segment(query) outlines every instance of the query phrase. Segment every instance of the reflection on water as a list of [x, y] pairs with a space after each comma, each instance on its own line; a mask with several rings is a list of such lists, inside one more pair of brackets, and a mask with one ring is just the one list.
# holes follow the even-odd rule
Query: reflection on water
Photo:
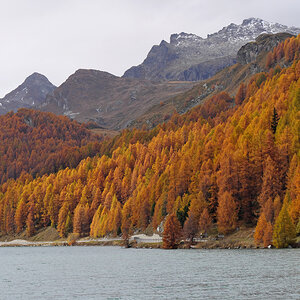
[[172, 251], [153, 249], [125, 249], [117, 247], [20, 247], [16, 248], [0, 248], [0, 299], [300, 299], [300, 249], [278, 250], [178, 250]]

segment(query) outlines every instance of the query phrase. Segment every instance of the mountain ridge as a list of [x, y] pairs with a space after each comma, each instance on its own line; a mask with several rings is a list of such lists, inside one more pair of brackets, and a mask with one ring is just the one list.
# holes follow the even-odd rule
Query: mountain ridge
[[91, 121], [95, 122], [104, 128], [118, 130], [125, 128], [141, 114], [153, 105], [157, 104], [171, 97], [189, 89], [193, 86], [193, 82], [154, 82], [146, 80], [118, 77], [107, 72], [96, 70], [88, 70], [80, 69], [68, 77], [68, 79], [50, 94], [47, 97], [44, 102], [39, 108], [43, 111], [50, 111], [59, 114], [63, 114], [82, 122], [87, 122]]
[[[264, 33], [272, 34], [280, 32], [287, 32], [296, 35], [300, 32], [300, 28], [294, 27], [290, 27], [277, 23], [268, 22], [258, 18], [245, 19], [239, 26], [233, 23], [212, 34], [208, 34], [205, 39], [195, 34], [182, 32], [178, 34], [171, 34], [169, 43], [163, 40], [159, 45], [154, 45], [149, 52], [145, 60], [140, 65], [131, 67], [124, 73], [123, 77], [148, 79], [153, 80], [186, 80], [193, 81], [204, 80], [212, 76], [223, 68], [236, 63], [236, 54], [240, 47], [249, 42], [255, 40], [256, 37]], [[218, 58], [218, 61], [213, 61]]]
[[[176, 111], [180, 114], [183, 114], [197, 105], [203, 103], [219, 92], [225, 92], [234, 97], [241, 83], [243, 82], [247, 83], [254, 73], [267, 72], [270, 70], [266, 67], [267, 58], [271, 51], [280, 43], [292, 37], [292, 35], [287, 33], [279, 33], [277, 34], [263, 34], [257, 38], [255, 42], [250, 42], [245, 45], [238, 51], [237, 58], [238, 63], [223, 69], [212, 77], [206, 80], [198, 82], [193, 88], [180, 95], [165, 101], [163, 107], [153, 106], [130, 126], [135, 127], [141, 127], [146, 123], [149, 128], [153, 128], [158, 124], [169, 119], [174, 111]], [[289, 64], [285, 60], [278, 62], [280, 67], [285, 67]]]

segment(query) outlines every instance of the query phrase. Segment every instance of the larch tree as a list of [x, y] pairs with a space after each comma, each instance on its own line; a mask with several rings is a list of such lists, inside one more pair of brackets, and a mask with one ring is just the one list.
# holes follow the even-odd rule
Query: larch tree
[[261, 213], [260, 217], [259, 218], [255, 229], [254, 238], [256, 244], [259, 245], [263, 242], [264, 232], [265, 229], [267, 225], [267, 221], [264, 213]]
[[26, 203], [25, 203], [24, 199], [21, 199], [18, 204], [15, 216], [15, 222], [17, 227], [16, 230], [17, 233], [21, 232], [25, 226], [26, 225], [27, 211]]
[[166, 249], [176, 249], [178, 246], [180, 242], [182, 234], [181, 226], [175, 214], [171, 214], [167, 216], [166, 221], [164, 225], [163, 238], [163, 248]]
[[89, 214], [88, 208], [88, 204], [85, 206], [79, 203], [76, 208], [74, 213], [73, 228], [73, 232], [78, 234], [80, 235], [84, 235], [88, 234], [89, 230], [89, 218], [88, 214]]
[[66, 223], [66, 221], [69, 211], [68, 204], [66, 204], [62, 206], [59, 212], [58, 222], [57, 229], [61, 237], [65, 237], [66, 235], [65, 227]]
[[273, 242], [275, 247], [278, 248], [285, 248], [294, 243], [295, 242], [296, 234], [296, 229], [294, 224], [288, 212], [287, 205], [287, 203], [285, 202], [275, 222], [273, 233]]
[[227, 234], [231, 232], [236, 229], [237, 225], [237, 206], [233, 198], [229, 192], [225, 191], [219, 198], [219, 205], [217, 211], [217, 220], [218, 230], [220, 233]]
[[198, 231], [198, 222], [194, 214], [189, 214], [189, 216], [185, 223], [184, 224], [183, 231], [185, 239], [186, 239], [191, 243], [192, 243], [194, 238]]
[[268, 222], [264, 213], [264, 211], [260, 216], [258, 220], [254, 235], [254, 239], [256, 244], [259, 245], [263, 244], [263, 245], [265, 248], [269, 246], [272, 242], [273, 227], [272, 226], [271, 222]]
[[241, 105], [244, 100], [246, 96], [246, 88], [244, 84], [245, 83], [241, 83], [241, 84], [237, 93], [235, 97], [235, 104], [237, 105]]
[[65, 235], [67, 235], [72, 232], [72, 219], [70, 211], [69, 211], [66, 219], [65, 226]]
[[33, 213], [34, 212], [30, 211], [27, 217], [26, 224], [26, 233], [27, 237], [31, 237], [35, 232], [34, 220]]
[[277, 163], [268, 155], [265, 162], [265, 165], [263, 173], [263, 179], [261, 191], [258, 200], [261, 207], [265, 207], [264, 206], [269, 198], [274, 199], [279, 194], [280, 194], [281, 189], [280, 188], [280, 183], [278, 177], [278, 172]]
[[131, 223], [130, 221], [131, 211], [131, 205], [130, 201], [127, 201], [124, 205], [122, 211], [122, 223], [121, 225], [122, 237], [124, 241], [125, 247], [128, 247], [129, 245], [129, 235]]
[[205, 234], [207, 233], [212, 224], [212, 219], [207, 208], [205, 208], [202, 213], [199, 220], [199, 230]]
[[263, 207], [263, 212], [266, 218], [267, 222], [273, 223], [271, 222], [273, 222], [274, 214], [274, 204], [272, 198], [269, 198], [266, 202]]
[[265, 229], [264, 232], [263, 240], [263, 244], [265, 248], [269, 246], [270, 244], [271, 246], [273, 232], [273, 228], [271, 223], [269, 222], [268, 221]]
[[279, 196], [277, 195], [274, 200], [274, 218], [275, 220], [278, 216], [281, 210], [282, 206], [281, 200]]

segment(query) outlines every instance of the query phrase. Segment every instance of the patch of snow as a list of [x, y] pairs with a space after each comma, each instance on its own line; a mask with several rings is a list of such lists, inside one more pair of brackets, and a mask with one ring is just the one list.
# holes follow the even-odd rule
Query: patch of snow
[[65, 114], [64, 115], [69, 117], [70, 118], [75, 118], [76, 115], [81, 114], [78, 112], [76, 113], [71, 111], [67, 111], [63, 113]]

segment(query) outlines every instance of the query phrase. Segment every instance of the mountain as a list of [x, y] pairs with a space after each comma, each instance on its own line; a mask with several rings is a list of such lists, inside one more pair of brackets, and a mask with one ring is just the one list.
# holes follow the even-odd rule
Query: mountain
[[148, 109], [154, 105], [183, 92], [191, 88], [194, 84], [190, 82], [164, 82], [160, 83], [147, 80], [124, 78], [117, 77], [109, 73], [95, 70], [88, 70], [80, 69], [73, 74], [60, 86], [47, 96], [46, 101], [40, 106], [40, 110], [53, 112], [57, 114], [63, 114], [81, 122], [86, 122], [93, 121], [105, 128], [118, 130], [126, 127]]
[[260, 35], [264, 33], [272, 34], [281, 32], [285, 32], [296, 35], [300, 32], [300, 28], [290, 27], [276, 23], [272, 23], [256, 18], [251, 18], [243, 20], [242, 24], [238, 25], [232, 23], [228, 26], [213, 34], [208, 35], [206, 39], [196, 35], [183, 32], [179, 34], [172, 34], [169, 43], [163, 40], [159, 45], [153, 46], [143, 63], [138, 66], [133, 66], [122, 75], [127, 78], [139, 78], [155, 80], [183, 80], [194, 81], [207, 79], [215, 74], [220, 70], [236, 62], [236, 53], [242, 46], [248, 42], [253, 41]]
[[31, 75], [25, 79], [25, 81], [14, 90], [7, 94], [4, 98], [0, 99], [0, 114], [3, 114], [9, 111], [16, 111], [20, 108], [33, 108], [41, 104], [46, 98], [49, 93], [53, 92], [56, 87], [43, 75], [35, 72]]
[[[247, 83], [254, 74], [262, 72], [268, 72], [270, 68], [266, 66], [268, 54], [272, 49], [285, 40], [290, 39], [293, 35], [286, 33], [279, 33], [275, 34], [263, 34], [256, 38], [256, 40], [248, 43], [241, 47], [236, 56], [237, 63], [222, 70], [212, 77], [208, 79], [195, 84], [193, 88], [164, 102], [164, 106], [154, 106], [149, 109], [131, 124], [132, 127], [140, 127], [147, 123], [148, 128], [152, 128], [164, 121], [169, 119], [174, 111], [182, 114], [199, 104], [203, 103], [207, 100], [209, 101], [212, 96], [223, 91], [234, 97], [239, 87], [242, 82]], [[276, 63], [282, 67], [289, 65], [289, 62], [284, 59]]]
[[[105, 236], [122, 236], [126, 243], [129, 235], [140, 231], [149, 232], [164, 230], [163, 237], [164, 245], [170, 235], [174, 234], [179, 243], [182, 239], [192, 241], [193, 237], [205, 234], [212, 240], [247, 227], [253, 228], [258, 222], [254, 237], [257, 245], [262, 244], [266, 247], [272, 243], [273, 229], [273, 244], [279, 248], [278, 240], [284, 240], [285, 246], [292, 244], [300, 225], [300, 200], [299, 196], [300, 180], [299, 134], [300, 74], [300, 35], [281, 42], [273, 51], [267, 65], [272, 66], [267, 72], [256, 74], [242, 82], [243, 97], [233, 105], [230, 96], [223, 92], [183, 115], [174, 114], [171, 120], [149, 132], [146, 140], [144, 130], [126, 130], [114, 140], [123, 139], [110, 155], [98, 155], [81, 161], [75, 169], [66, 168], [47, 176], [9, 181], [0, 187], [0, 235], [24, 232], [29, 236], [50, 225], [58, 230], [61, 237], [67, 237], [70, 233], [97, 238]], [[206, 108], [213, 112], [207, 118], [202, 108], [207, 104]], [[227, 247], [234, 248], [242, 246], [233, 241]], [[282, 62], [287, 66], [282, 68], [276, 67]], [[20, 130], [21, 138], [24, 131], [23, 125]], [[108, 78], [110, 74], [97, 74]], [[174, 225], [168, 226], [171, 217]], [[62, 130], [63, 135], [68, 135], [67, 130]], [[6, 155], [13, 157], [10, 149]], [[259, 54], [255, 62], [260, 63]], [[227, 104], [226, 112], [221, 108]], [[44, 136], [40, 129], [37, 134]], [[75, 128], [73, 136], [77, 137]]]

